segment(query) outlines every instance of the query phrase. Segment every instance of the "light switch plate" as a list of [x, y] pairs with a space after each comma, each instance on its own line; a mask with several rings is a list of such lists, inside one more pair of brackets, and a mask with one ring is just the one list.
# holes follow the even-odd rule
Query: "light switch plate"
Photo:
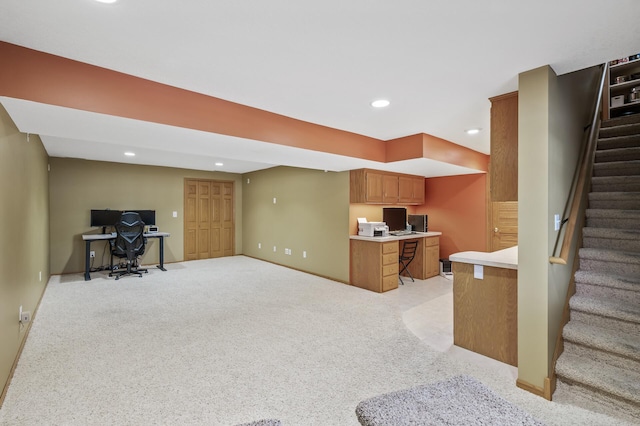
[[483, 278], [483, 265], [474, 265], [474, 278], [482, 280]]

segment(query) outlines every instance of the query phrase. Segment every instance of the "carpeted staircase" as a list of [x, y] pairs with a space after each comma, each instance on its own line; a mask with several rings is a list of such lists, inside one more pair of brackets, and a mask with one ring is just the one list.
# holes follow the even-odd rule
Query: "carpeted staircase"
[[583, 243], [579, 253], [579, 268], [575, 275], [576, 292], [570, 301], [570, 320], [563, 330], [564, 350], [556, 365], [557, 387], [553, 399], [558, 402], [575, 404], [596, 411], [602, 411], [633, 423], [640, 423], [640, 114], [604, 121], [601, 126], [593, 170], [592, 185], [583, 233]]

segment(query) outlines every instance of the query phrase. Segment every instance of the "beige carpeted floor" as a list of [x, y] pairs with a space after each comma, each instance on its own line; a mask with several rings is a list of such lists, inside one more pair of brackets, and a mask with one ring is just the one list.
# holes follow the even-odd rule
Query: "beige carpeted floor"
[[[80, 274], [51, 278], [0, 413], [1, 425], [139, 425], [156, 424], [231, 425], [266, 418], [279, 418], [283, 425], [358, 425], [354, 409], [359, 401], [379, 394], [433, 382], [461, 374], [473, 376], [510, 401], [548, 425], [620, 425], [620, 421], [571, 406], [549, 402], [516, 388], [514, 378], [503, 369], [467, 361], [431, 346], [411, 332], [402, 320], [403, 313], [417, 309], [400, 292], [411, 293], [410, 287], [381, 295], [246, 257], [236, 257], [170, 264], [166, 273], [153, 268], [144, 278], [129, 277], [117, 281], [98, 275], [86, 283]], [[414, 284], [429, 285], [429, 280]]]

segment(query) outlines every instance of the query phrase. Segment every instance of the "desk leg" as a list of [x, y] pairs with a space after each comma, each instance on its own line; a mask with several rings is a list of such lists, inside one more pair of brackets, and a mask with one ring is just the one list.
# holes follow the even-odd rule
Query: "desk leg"
[[156, 266], [160, 269], [160, 270], [165, 271], [167, 270], [164, 268], [164, 237], [159, 237], [160, 242], [159, 253], [159, 258], [160, 264]]
[[85, 243], [85, 273], [84, 275], [85, 281], [91, 280], [90, 273], [90, 248], [91, 240], [86, 240]]

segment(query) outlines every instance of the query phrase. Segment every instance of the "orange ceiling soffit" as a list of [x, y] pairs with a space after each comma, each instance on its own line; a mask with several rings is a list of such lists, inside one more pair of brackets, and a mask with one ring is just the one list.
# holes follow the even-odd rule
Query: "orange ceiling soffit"
[[421, 133], [418, 134], [390, 140], [386, 142], [386, 156], [387, 162], [399, 161], [420, 158], [425, 158], [486, 172], [488, 172], [489, 156], [443, 139], [427, 134]]
[[363, 159], [384, 162], [386, 157], [384, 141], [303, 121], [152, 81], [0, 41], [0, 55], [4, 63], [0, 69], [0, 96], [4, 96], [58, 106], [220, 134]]

